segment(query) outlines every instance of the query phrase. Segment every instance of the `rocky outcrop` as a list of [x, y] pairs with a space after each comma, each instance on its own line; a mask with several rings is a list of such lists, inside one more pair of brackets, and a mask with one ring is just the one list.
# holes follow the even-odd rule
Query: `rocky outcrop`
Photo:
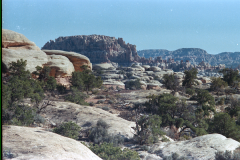
[[73, 65], [69, 60], [67, 57], [60, 55], [47, 55], [48, 57], [48, 61], [45, 65], [45, 66], [49, 66], [51, 68], [50, 75], [51, 76], [58, 78], [60, 77], [71, 76], [72, 72], [76, 71], [75, 70]]
[[65, 121], [72, 121], [76, 123], [80, 126], [81, 126], [82, 130], [86, 130], [92, 127], [96, 124], [99, 119], [103, 119], [109, 125], [108, 132], [111, 134], [115, 135], [119, 134], [125, 137], [129, 138], [133, 136], [133, 130], [134, 129], [130, 128], [135, 126], [135, 122], [128, 121], [119, 117], [116, 115], [103, 110], [102, 109], [93, 107], [80, 105], [72, 103], [66, 102], [50, 102], [53, 104], [47, 106], [44, 112], [45, 116], [46, 117], [56, 124], [59, 124]]
[[92, 70], [92, 63], [91, 65], [89, 58], [85, 56], [74, 52], [69, 52], [58, 50], [41, 50], [44, 52], [48, 55], [59, 55], [67, 57], [73, 65], [76, 72], [77, 71], [81, 71], [84, 70], [80, 67], [84, 65], [88, 66], [88, 68]]
[[152, 58], [156, 58], [153, 60], [158, 61], [165, 61], [167, 62], [169, 58], [173, 59], [176, 61], [188, 61], [193, 64], [198, 64], [202, 62], [203, 61], [213, 66], [217, 66], [221, 64], [225, 64], [226, 67], [230, 67], [232, 66], [234, 68], [238, 66], [240, 62], [240, 52], [225, 52], [214, 55], [207, 53], [205, 50], [197, 48], [183, 48], [174, 51], [170, 51], [161, 49], [156, 49], [144, 50], [138, 51], [139, 56], [144, 57], [149, 59]]
[[15, 62], [20, 59], [27, 60], [27, 64], [26, 69], [32, 72], [36, 70], [35, 67], [38, 66], [42, 66], [48, 62], [48, 58], [46, 54], [37, 47], [34, 43], [30, 41], [23, 35], [19, 33], [10, 30], [2, 29], [2, 64], [5, 69], [5, 73], [9, 67], [9, 63], [14, 61]]
[[76, 53], [72, 52], [58, 51], [53, 50], [44, 52], [37, 47], [34, 43], [29, 40], [23, 35], [19, 33], [10, 30], [2, 29], [2, 62], [3, 72], [8, 72], [9, 65], [11, 62], [15, 62], [20, 59], [27, 60], [27, 64], [26, 69], [30, 71], [31, 73], [36, 70], [35, 66], [41, 66], [39, 67], [48, 66], [51, 68], [50, 75], [56, 77], [56, 78], [72, 76], [71, 75], [73, 71], [81, 71], [81, 65], [87, 65], [89, 69], [92, 69], [92, 65], [87, 57], [83, 55]]
[[127, 45], [125, 42], [122, 38], [118, 38], [101, 35], [88, 35], [90, 36], [83, 35], [80, 35], [76, 36], [60, 37], [56, 39], [54, 40], [56, 41], [51, 40], [45, 44], [42, 48], [44, 50], [60, 50], [79, 53], [86, 56], [90, 59], [92, 63], [112, 62], [123, 63], [130, 63], [136, 61], [137, 61], [141, 58], [138, 55], [136, 50], [136, 46], [128, 43]]
[[199, 160], [206, 160], [215, 159], [215, 152], [220, 151], [227, 151], [225, 150], [233, 151], [240, 146], [240, 143], [230, 138], [226, 138], [225, 136], [218, 134], [209, 134], [207, 135], [201, 136], [194, 138], [190, 140], [182, 141], [169, 142], [157, 143], [151, 146], [148, 152], [149, 153], [145, 152], [139, 153], [141, 154], [143, 159], [146, 159], [146, 157], [150, 157], [159, 156], [154, 158], [155, 159], [159, 159], [159, 160], [164, 157], [167, 156], [171, 155], [172, 153], [176, 153], [180, 156], [182, 156], [186, 157], [190, 159]]
[[17, 160], [22, 160], [20, 159], [29, 160], [42, 160], [49, 159], [47, 160], [65, 159], [72, 160], [76, 159], [81, 160], [102, 160], [84, 145], [79, 142], [79, 141], [56, 134], [55, 133], [46, 131], [42, 128], [35, 128], [15, 126], [2, 126], [2, 138], [3, 142], [2, 144], [3, 150], [11, 151], [15, 158], [10, 159]]

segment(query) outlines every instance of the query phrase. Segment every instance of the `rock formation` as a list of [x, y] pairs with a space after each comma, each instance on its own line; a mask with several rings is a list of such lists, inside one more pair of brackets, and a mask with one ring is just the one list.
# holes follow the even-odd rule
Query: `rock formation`
[[170, 142], [158, 143], [151, 146], [149, 150], [149, 153], [156, 155], [160, 157], [168, 156], [175, 152], [181, 156], [188, 157], [189, 159], [200, 160], [205, 160], [214, 159], [215, 155], [215, 152], [220, 151], [227, 151], [225, 150], [233, 151], [240, 146], [240, 143], [230, 138], [226, 138], [225, 136], [218, 134], [210, 134], [202, 136], [201, 136], [194, 138], [190, 140], [174, 142]]
[[15, 61], [15, 62], [20, 59], [27, 60], [27, 64], [26, 69], [32, 72], [36, 70], [35, 67], [38, 66], [42, 66], [48, 62], [48, 58], [46, 54], [37, 47], [34, 43], [30, 41], [23, 35], [16, 32], [10, 30], [2, 29], [2, 65], [5, 69], [6, 71], [9, 67], [9, 63], [13, 61]]
[[128, 63], [136, 61], [139, 61], [140, 57], [138, 55], [136, 50], [136, 46], [131, 44], [126, 44], [125, 41], [124, 42], [122, 38], [115, 39], [117, 38], [101, 35], [88, 35], [90, 36], [82, 35], [78, 35], [80, 36], [76, 36], [60, 37], [54, 40], [56, 41], [51, 40], [45, 44], [42, 48], [44, 50], [60, 50], [67, 51], [71, 52], [71, 51], [82, 54], [88, 57], [92, 63], [112, 62], [123, 63]]
[[47, 160], [66, 159], [71, 160], [75, 159], [82, 160], [102, 160], [97, 156], [93, 152], [80, 142], [73, 139], [69, 138], [50, 132], [46, 131], [42, 128], [38, 127], [38, 128], [23, 127], [17, 126], [3, 126], [2, 131], [2, 136], [3, 144], [2, 142], [3, 151], [7, 152], [7, 151], [11, 150], [11, 153], [16, 157], [12, 160], [18, 160], [22, 159], [29, 160], [42, 160], [49, 159]]
[[2, 62], [3, 72], [8, 72], [9, 63], [14, 61], [15, 62], [20, 59], [27, 60], [27, 64], [26, 69], [30, 71], [31, 73], [36, 70], [35, 66], [48, 66], [51, 68], [50, 75], [58, 78], [71, 76], [73, 71], [81, 71], [81, 65], [87, 65], [89, 69], [92, 69], [92, 65], [87, 57], [78, 53], [61, 51], [47, 51], [43, 52], [32, 42], [28, 40], [25, 36], [19, 33], [10, 30], [2, 29]]
[[225, 52], [214, 55], [207, 53], [205, 50], [197, 48], [183, 48], [174, 51], [170, 51], [161, 49], [157, 49], [143, 50], [138, 51], [139, 56], [149, 59], [149, 61], [153, 60], [153, 59], [158, 61], [163, 60], [167, 62], [170, 58], [176, 60], [174, 61], [179, 61], [183, 60], [183, 62], [188, 61], [192, 64], [198, 64], [202, 62], [203, 61], [213, 66], [217, 66], [221, 64], [225, 64], [227, 68], [232, 66], [233, 68], [240, 64], [240, 52]]
[[73, 64], [75, 71], [80, 71], [84, 70], [80, 67], [84, 65], [88, 66], [89, 69], [92, 69], [92, 63], [91, 65], [89, 58], [85, 56], [77, 53], [71, 52], [67, 52], [59, 50], [41, 50], [43, 51], [48, 55], [59, 55], [67, 57], [71, 62]]

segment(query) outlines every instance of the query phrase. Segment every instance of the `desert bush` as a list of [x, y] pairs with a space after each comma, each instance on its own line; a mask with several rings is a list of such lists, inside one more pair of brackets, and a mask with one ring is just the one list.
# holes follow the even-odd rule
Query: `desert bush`
[[56, 89], [57, 85], [56, 79], [54, 77], [50, 76], [49, 77], [46, 82], [46, 89], [50, 91], [54, 91]]
[[54, 132], [63, 136], [75, 139], [78, 139], [79, 137], [79, 133], [81, 129], [82, 128], [75, 123], [71, 121], [69, 122], [63, 123], [57, 127], [55, 128], [54, 128], [53, 132]]
[[99, 91], [98, 89], [92, 89], [92, 94], [96, 94], [100, 92]]
[[96, 96], [96, 99], [105, 99], [107, 97], [104, 95], [100, 95]]
[[61, 94], [65, 94], [66, 92], [66, 87], [65, 86], [61, 84], [57, 84], [56, 89], [57, 87], [57, 91]]
[[162, 122], [161, 117], [160, 117], [157, 115], [151, 115], [147, 116], [141, 116], [136, 122], [136, 127], [133, 128], [135, 132], [134, 134], [134, 138], [140, 145], [145, 144], [149, 144], [156, 143], [158, 140], [158, 136], [164, 135], [164, 132], [162, 132], [160, 126]]
[[114, 145], [110, 143], [104, 143], [100, 145], [94, 144], [96, 145], [90, 144], [89, 149], [101, 158], [105, 160], [140, 160], [140, 158], [137, 152], [126, 148], [123, 150], [119, 147], [115, 147]]
[[129, 81], [125, 82], [125, 87], [131, 89], [141, 89], [141, 84], [139, 79], [138, 79], [134, 81]]
[[83, 105], [88, 105], [88, 103], [83, 100], [88, 97], [87, 95], [83, 93], [79, 90], [75, 88], [71, 88], [71, 90], [72, 94], [68, 95], [65, 96], [65, 100], [78, 104]]
[[106, 106], [105, 106], [101, 108], [104, 110], [107, 111], [111, 110], [110, 109], [110, 108]]
[[225, 98], [221, 98], [217, 103], [219, 105], [224, 105], [225, 103]]
[[98, 104], [104, 103], [106, 101], [104, 100], [98, 100], [97, 103]]
[[94, 106], [94, 103], [92, 102], [89, 103], [90, 106]]
[[114, 101], [113, 100], [109, 100], [108, 103], [110, 104], [114, 104]]
[[116, 146], [123, 143], [124, 142], [124, 138], [119, 135], [114, 135], [116, 136], [110, 135], [108, 134], [108, 130], [107, 130], [109, 127], [106, 122], [101, 119], [97, 121], [97, 124], [94, 128], [93, 126], [89, 132], [89, 134], [88, 139], [94, 143], [95, 144], [100, 144], [104, 142], [111, 143], [115, 146]]
[[192, 95], [191, 96], [195, 94], [195, 90], [190, 88], [187, 88], [186, 90], [186, 94]]
[[39, 114], [35, 114], [34, 116], [34, 120], [36, 123], [40, 123], [44, 124], [45, 122], [45, 118], [43, 117]]
[[120, 112], [119, 117], [120, 117], [129, 121], [130, 121], [134, 120], [134, 116], [131, 112], [127, 111], [123, 111], [125, 112]]
[[167, 137], [163, 136], [161, 140], [162, 142], [166, 142], [170, 141]]

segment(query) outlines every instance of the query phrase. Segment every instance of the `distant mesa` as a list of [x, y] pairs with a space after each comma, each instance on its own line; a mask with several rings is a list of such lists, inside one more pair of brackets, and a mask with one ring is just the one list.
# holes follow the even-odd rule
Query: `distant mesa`
[[51, 40], [45, 44], [42, 48], [42, 50], [60, 50], [79, 53], [88, 57], [92, 63], [96, 64], [97, 63], [107, 62], [124, 63], [130, 63], [136, 61], [140, 61], [141, 58], [138, 55], [136, 50], [136, 46], [128, 43], [126, 45], [125, 40], [124, 42], [122, 38], [115, 39], [117, 38], [101, 35], [90, 35], [88, 36], [84, 35], [80, 35], [76, 36], [60, 37], [55, 40], [56, 41]]
[[240, 52], [225, 52], [214, 55], [210, 54], [208, 54], [205, 50], [197, 48], [181, 48], [183, 49], [178, 49], [174, 51], [170, 51], [161, 49], [154, 49], [142, 50], [138, 51], [139, 56], [147, 58], [151, 58], [156, 59], [157, 57], [161, 57], [163, 60], [167, 60], [170, 58], [175, 60], [176, 61], [181, 61], [183, 60], [184, 62], [188, 60], [191, 64], [198, 64], [202, 62], [203, 61], [213, 66], [216, 66], [221, 64], [225, 64], [226, 67], [233, 67], [233, 68], [237, 67], [240, 63]]

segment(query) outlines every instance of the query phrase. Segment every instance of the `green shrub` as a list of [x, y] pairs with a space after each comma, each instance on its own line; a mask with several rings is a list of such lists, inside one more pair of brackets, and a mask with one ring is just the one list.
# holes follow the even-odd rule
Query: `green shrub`
[[40, 123], [44, 124], [45, 122], [45, 118], [40, 115], [41, 114], [38, 114], [34, 115], [34, 120], [36, 123]]
[[63, 123], [59, 126], [55, 128], [54, 128], [53, 132], [54, 132], [63, 136], [75, 139], [78, 139], [79, 133], [81, 129], [82, 128], [75, 123], [70, 121], [71, 122]]
[[186, 90], [186, 94], [193, 95], [195, 94], [195, 90], [190, 88], [187, 88]]
[[104, 95], [100, 95], [96, 96], [96, 99], [105, 99], [107, 97]]
[[90, 106], [94, 106], [94, 103], [92, 102], [89, 103]]
[[28, 126], [32, 124], [33, 124], [34, 120], [34, 115], [36, 114], [35, 110], [34, 110], [31, 108], [27, 106], [21, 105], [17, 105], [14, 112], [13, 117], [11, 119], [11, 123], [9, 124], [23, 126]]
[[83, 93], [79, 90], [75, 88], [71, 88], [72, 94], [70, 95], [65, 96], [65, 100], [78, 104], [83, 105], [88, 105], [88, 103], [83, 100], [88, 97], [87, 95]]
[[61, 94], [65, 94], [66, 92], [66, 87], [64, 85], [58, 84], [57, 83], [56, 89], [57, 87], [57, 91]]
[[99, 144], [104, 142], [111, 143], [115, 146], [116, 146], [123, 143], [124, 141], [123, 137], [122, 137], [119, 135], [114, 135], [116, 136], [110, 135], [108, 134], [108, 130], [107, 130], [109, 126], [108, 126], [106, 122], [101, 119], [97, 121], [97, 125], [95, 127], [91, 128], [90, 133], [88, 137], [90, 141], [94, 142], [94, 144]]
[[151, 115], [147, 116], [141, 116], [136, 122], [136, 127], [134, 127], [134, 132], [135, 130], [134, 137], [134, 138], [140, 145], [145, 144], [150, 144], [158, 142], [158, 136], [164, 134], [161, 130], [160, 126], [162, 122], [161, 117], [157, 115]]
[[16, 158], [18, 155], [14, 153], [13, 153], [11, 149], [3, 149], [3, 155], [2, 153], [3, 157], [5, 157], [9, 159]]
[[135, 89], [141, 89], [141, 84], [139, 79], [138, 79], [134, 81], [129, 81], [125, 82], [125, 86], [126, 88]]
[[99, 100], [98, 99], [97, 104], [104, 103], [106, 101], [104, 100]]
[[220, 105], [224, 105], [225, 103], [225, 98], [221, 98], [218, 102], [217, 104]]
[[169, 142], [170, 141], [167, 137], [163, 136], [161, 141], [164, 142]]
[[102, 110], [109, 111], [109, 107], [105, 106], [101, 108], [104, 109]]
[[50, 91], [54, 91], [56, 89], [57, 85], [56, 79], [53, 77], [51, 76], [47, 79], [46, 84], [46, 89]]
[[105, 160], [140, 160], [140, 158], [137, 152], [126, 148], [123, 150], [119, 147], [114, 147], [114, 145], [110, 143], [104, 143], [100, 145], [95, 144], [95, 145], [90, 144], [89, 149], [101, 158]]

